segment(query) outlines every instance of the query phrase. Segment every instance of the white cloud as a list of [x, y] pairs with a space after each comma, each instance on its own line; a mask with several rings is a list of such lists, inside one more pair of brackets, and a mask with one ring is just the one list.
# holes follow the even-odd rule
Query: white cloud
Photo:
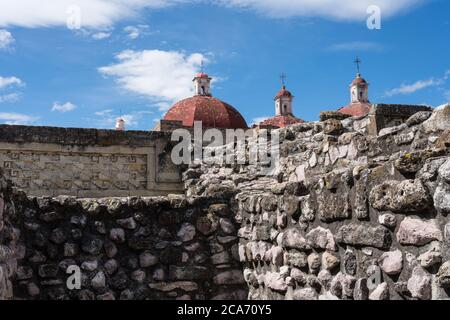
[[0, 115], [0, 122], [2, 122], [11, 125], [27, 125], [31, 124], [39, 119], [35, 117], [23, 114], [15, 113], [1, 112]]
[[0, 0], [0, 26], [15, 26], [35, 28], [40, 27], [65, 26], [73, 13], [69, 9], [76, 5], [80, 10], [81, 28], [100, 28], [110, 26], [119, 21], [139, 15], [144, 8], [159, 8], [178, 3], [185, 2], [185, 0], [56, 0], [17, 0], [13, 1], [7, 0]]
[[426, 88], [428, 87], [435, 86], [437, 82], [433, 79], [428, 79], [430, 80], [421, 80], [414, 82], [416, 83], [408, 84], [402, 84], [400, 87], [389, 90], [384, 94], [387, 96], [391, 96], [403, 94], [404, 95], [413, 93]]
[[139, 119], [142, 119], [142, 115], [146, 112], [139, 112], [128, 114], [121, 115], [117, 114], [116, 115], [112, 109], [103, 110], [95, 113], [97, 117], [94, 122], [97, 127], [108, 129], [114, 129], [116, 122], [119, 117], [125, 120], [125, 124], [127, 129], [135, 127], [139, 124]]
[[94, 33], [92, 36], [93, 39], [97, 40], [101, 40], [109, 38], [111, 35], [111, 33], [107, 32], [97, 32], [99, 33]]
[[16, 77], [4, 77], [0, 76], [0, 89], [12, 86], [23, 86], [24, 84], [22, 80]]
[[354, 41], [356, 42], [341, 43], [335, 44], [329, 47], [329, 50], [334, 51], [377, 51], [382, 49], [382, 45], [379, 44], [374, 42]]
[[236, 7], [255, 10], [265, 15], [282, 18], [299, 16], [306, 17], [320, 17], [341, 20], [364, 20], [368, 18], [367, 8], [372, 5], [379, 5], [383, 17], [390, 17], [404, 12], [414, 6], [421, 3], [427, 2], [427, 0], [398, 0], [394, 1], [390, 0], [216, 0], [216, 2], [228, 6]]
[[53, 104], [52, 111], [64, 112], [63, 113], [75, 110], [77, 107], [77, 106], [70, 102], [67, 102], [63, 104], [61, 104], [57, 102], [56, 102]]
[[103, 116], [107, 114], [109, 114], [114, 111], [111, 109], [106, 109], [108, 110], [104, 110], [96, 112], [95, 111], [95, 115], [99, 116]]
[[138, 25], [136, 26], [128, 26], [124, 28], [124, 31], [129, 39], [134, 40], [143, 35], [148, 34], [149, 28], [149, 26], [147, 25]]
[[99, 68], [99, 72], [106, 76], [111, 76], [115, 78], [117, 83], [125, 90], [147, 97], [161, 109], [166, 109], [167, 105], [189, 96], [193, 94], [192, 78], [200, 68], [201, 60], [207, 61], [204, 55], [197, 53], [189, 55], [181, 52], [173, 51], [150, 50], [136, 51], [128, 50], [120, 53], [116, 56], [118, 62], [112, 65]]
[[9, 31], [2, 29], [0, 29], [0, 50], [4, 50], [10, 48], [10, 47], [14, 42], [15, 40], [11, 33]]
[[0, 103], [14, 103], [20, 100], [21, 96], [21, 94], [19, 93], [9, 93], [11, 94], [0, 95]]
[[268, 16], [279, 17], [292, 17], [296, 16], [309, 17], [321, 17], [342, 20], [364, 20], [368, 16], [366, 10], [371, 5], [378, 5], [381, 9], [383, 17], [387, 17], [402, 13], [416, 5], [430, 0], [294, 0], [56, 0], [17, 0], [13, 1], [7, 0], [0, 0], [0, 26], [40, 27], [65, 26], [70, 16], [68, 9], [75, 5], [81, 9], [81, 28], [99, 28], [110, 26], [119, 21], [137, 16], [146, 8], [161, 8], [176, 4], [189, 3], [211, 3], [228, 7], [241, 8], [253, 10]]
[[403, 94], [404, 95], [411, 94], [426, 88], [433, 87], [439, 87], [446, 83], [450, 76], [450, 70], [447, 70], [442, 77], [436, 78], [432, 78], [425, 80], [419, 80], [411, 84], [403, 84], [396, 88], [385, 91], [385, 96], [391, 97], [389, 96], [399, 95]]

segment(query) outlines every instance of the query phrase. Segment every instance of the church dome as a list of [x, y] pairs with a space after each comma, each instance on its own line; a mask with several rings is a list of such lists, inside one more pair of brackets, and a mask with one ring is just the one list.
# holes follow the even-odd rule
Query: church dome
[[287, 88], [283, 85], [282, 89], [279, 91], [275, 98], [275, 100], [282, 97], [293, 97], [292, 93], [286, 89]]
[[361, 86], [368, 85], [367, 81], [364, 78], [363, 79], [359, 73], [357, 76], [352, 82], [350, 86]]
[[201, 121], [203, 128], [237, 129], [247, 129], [248, 127], [246, 121], [238, 111], [234, 107], [218, 99], [208, 95], [197, 95], [190, 98], [185, 99], [175, 104], [167, 113], [164, 118], [164, 120], [177, 121], [181, 121], [185, 127], [193, 127], [195, 121]]

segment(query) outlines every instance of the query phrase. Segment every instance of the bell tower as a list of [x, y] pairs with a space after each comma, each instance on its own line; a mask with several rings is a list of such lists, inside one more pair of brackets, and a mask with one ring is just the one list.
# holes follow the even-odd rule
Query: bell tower
[[368, 94], [369, 85], [366, 80], [361, 77], [360, 70], [360, 66], [361, 60], [357, 57], [355, 61], [355, 63], [357, 66], [357, 73], [356, 77], [352, 82], [350, 86], [351, 99], [351, 103], [369, 103], [369, 99]]
[[201, 67], [201, 72], [196, 75], [193, 81], [194, 83], [195, 91], [195, 95], [211, 96], [211, 82], [212, 78], [207, 75], [209, 74], [204, 73], [203, 61], [202, 60]]
[[281, 77], [282, 83], [282, 88], [276, 96], [275, 99], [275, 108], [276, 116], [286, 116], [293, 115], [293, 108], [292, 106], [294, 97], [291, 92], [288, 91], [285, 84], [287, 76], [283, 73], [280, 77]]

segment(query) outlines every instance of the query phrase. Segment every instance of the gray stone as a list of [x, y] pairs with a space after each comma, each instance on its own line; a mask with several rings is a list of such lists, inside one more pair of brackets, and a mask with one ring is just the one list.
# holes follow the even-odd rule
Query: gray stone
[[65, 242], [66, 238], [64, 230], [60, 229], [62, 228], [58, 228], [53, 230], [50, 236], [50, 240], [56, 244], [61, 244]]
[[411, 278], [408, 280], [407, 287], [411, 294], [413, 298], [416, 298], [422, 300], [427, 300], [431, 299], [432, 288], [431, 285], [432, 281], [431, 276], [420, 266], [416, 266], [413, 271]]
[[301, 235], [301, 233], [298, 229], [292, 228], [291, 229], [287, 229], [284, 233], [281, 234], [281, 246], [285, 248], [290, 248], [300, 250], [300, 251], [305, 250], [309, 250], [310, 246], [307, 242], [305, 238]]
[[133, 230], [137, 228], [137, 224], [133, 217], [129, 217], [131, 218], [122, 219], [118, 219], [116, 222], [122, 227], [126, 229]]
[[336, 245], [333, 235], [329, 229], [326, 229], [321, 227], [317, 227], [309, 232], [306, 236], [306, 240], [307, 240], [310, 246], [316, 249], [325, 249], [333, 251], [336, 251], [337, 248]]
[[[179, 266], [169, 265], [169, 278], [172, 280], [195, 280], [206, 279], [210, 278], [211, 270], [205, 267], [201, 266]], [[156, 274], [158, 277], [154, 280], [160, 281], [164, 279], [164, 271], [159, 269], [155, 271], [154, 278]], [[219, 284], [226, 284], [224, 283], [216, 283]]]
[[234, 234], [236, 230], [235, 226], [234, 225], [231, 221], [231, 220], [225, 218], [221, 218], [220, 221], [221, 230], [226, 234]]
[[350, 275], [344, 274], [340, 272], [339, 272], [331, 282], [330, 287], [330, 292], [334, 295], [341, 298], [346, 299], [352, 298], [356, 282], [356, 278]]
[[450, 126], [450, 104], [446, 104], [438, 107], [433, 111], [433, 113], [429, 119], [425, 121], [422, 125], [422, 129], [423, 129], [425, 133], [430, 133], [447, 130]]
[[308, 260], [308, 265], [310, 273], [312, 273], [317, 274], [320, 270], [321, 264], [321, 260], [320, 255], [319, 255], [316, 253], [311, 253], [308, 257], [307, 262]]
[[390, 275], [396, 275], [400, 273], [401, 273], [403, 266], [403, 256], [401, 251], [399, 250], [395, 250], [397, 251], [392, 251], [384, 253], [380, 258], [379, 261], [381, 269], [387, 274]]
[[431, 117], [432, 113], [431, 111], [420, 111], [411, 116], [406, 122], [406, 124], [410, 127], [420, 124], [427, 120]]
[[95, 238], [89, 238], [84, 240], [82, 244], [82, 249], [83, 251], [92, 255], [96, 255], [100, 254], [101, 250], [103, 246], [103, 242], [101, 239]]
[[115, 257], [118, 251], [117, 247], [116, 246], [113, 242], [109, 241], [106, 241], [104, 245], [105, 250], [106, 254], [109, 258], [111, 258]]
[[438, 212], [445, 215], [450, 214], [450, 184], [441, 182], [436, 189], [434, 196], [434, 203], [436, 208]]
[[198, 231], [202, 234], [206, 236], [208, 236], [215, 232], [217, 230], [219, 223], [219, 221], [217, 217], [211, 214], [207, 214], [209, 215], [203, 216], [198, 218], [196, 225]]
[[317, 201], [318, 203], [318, 216], [322, 222], [331, 222], [348, 219], [351, 217], [351, 206], [349, 200], [349, 196], [347, 192], [342, 192], [332, 193], [328, 191], [323, 191], [318, 197]]
[[46, 264], [44, 265], [40, 265], [38, 269], [38, 273], [40, 277], [45, 278], [53, 278], [57, 276], [58, 272], [58, 266], [53, 264]]
[[369, 290], [367, 284], [367, 279], [365, 278], [361, 278], [356, 281], [354, 291], [353, 298], [358, 301], [363, 300], [368, 300], [369, 298]]
[[81, 268], [86, 271], [91, 271], [89, 272], [96, 270], [98, 267], [98, 261], [96, 260], [92, 260], [94, 261], [85, 261], [81, 264]]
[[392, 239], [388, 229], [382, 226], [374, 227], [368, 224], [363, 223], [357, 224], [353, 223], [351, 224], [342, 226], [338, 231], [335, 238], [340, 243], [357, 246], [365, 246], [378, 248], [382, 249], [386, 249], [390, 247]]
[[344, 252], [343, 263], [344, 269], [346, 273], [353, 276], [356, 275], [358, 266], [356, 254], [351, 250], [347, 249], [345, 253]]
[[395, 134], [407, 128], [407, 125], [405, 124], [400, 124], [402, 125], [391, 127], [381, 129], [378, 135], [381, 139], [381, 137], [386, 137], [386, 136]]
[[406, 217], [401, 223], [399, 229], [397, 233], [397, 239], [399, 243], [403, 245], [407, 245], [422, 246], [431, 242], [435, 240], [442, 241], [442, 234], [435, 222], [431, 221], [425, 221], [418, 219]]
[[432, 248], [432, 249], [420, 255], [417, 259], [420, 263], [422, 267], [427, 268], [429, 268], [433, 266], [442, 262], [442, 254], [440, 250], [436, 248]]
[[438, 285], [446, 289], [450, 289], [450, 261], [447, 261], [441, 266], [437, 274], [436, 274]]
[[196, 234], [196, 230], [194, 225], [188, 223], [184, 223], [181, 227], [177, 235], [183, 242], [188, 242], [193, 240]]
[[108, 275], [113, 275], [117, 270], [119, 266], [117, 260], [113, 259], [111, 259], [107, 261], [104, 266], [105, 270]]
[[219, 265], [226, 264], [231, 262], [231, 258], [229, 253], [227, 251], [223, 251], [223, 252], [215, 254], [211, 256], [211, 263], [214, 265]]
[[77, 244], [71, 243], [66, 243], [64, 246], [64, 256], [67, 257], [72, 257], [76, 256], [79, 252], [79, 249]]
[[306, 284], [306, 277], [305, 273], [301, 271], [302, 270], [296, 268], [292, 268], [290, 275], [300, 286], [301, 284], [301, 286]]
[[142, 268], [145, 268], [152, 267], [157, 264], [159, 259], [148, 251], [144, 251], [139, 257], [139, 263]]
[[369, 300], [389, 300], [390, 297], [388, 284], [386, 282], [382, 282], [369, 296]]
[[384, 226], [388, 228], [395, 228], [397, 224], [397, 219], [395, 215], [393, 214], [384, 214], [379, 216], [379, 223]]
[[299, 198], [294, 196], [282, 196], [284, 197], [280, 198], [280, 202], [279, 207], [280, 205], [280, 210], [290, 216], [294, 215], [298, 210], [299, 208]]
[[431, 206], [432, 200], [428, 190], [420, 180], [408, 180], [404, 181], [389, 181], [375, 187], [372, 190], [369, 197], [372, 207], [381, 211], [404, 212], [419, 212], [424, 210]]
[[264, 282], [265, 286], [271, 289], [276, 291], [285, 292], [288, 288], [288, 287], [285, 281], [285, 278], [280, 275], [282, 274], [275, 272], [267, 272], [264, 278]]
[[309, 301], [314, 300], [318, 300], [318, 295], [316, 291], [311, 288], [306, 288], [302, 289], [299, 289], [294, 291], [292, 295], [293, 300], [304, 300]]
[[440, 177], [446, 181], [448, 183], [450, 183], [450, 159], [449, 157], [443, 165], [439, 168], [438, 172]]
[[334, 269], [339, 266], [340, 262], [340, 259], [336, 256], [333, 254], [329, 252], [324, 252], [322, 255], [322, 268], [329, 271]]
[[244, 284], [245, 282], [243, 275], [243, 272], [240, 270], [232, 270], [230, 271], [226, 271], [221, 273], [217, 275], [213, 278], [213, 282], [217, 285], [233, 285]]
[[302, 268], [308, 265], [308, 263], [307, 258], [308, 258], [307, 254], [303, 252], [299, 252], [294, 250], [290, 250], [290, 251], [284, 253], [284, 264], [300, 268]]
[[113, 241], [117, 243], [123, 243], [126, 241], [126, 237], [124, 229], [120, 228], [115, 228], [110, 230], [110, 239]]
[[105, 274], [101, 271], [97, 273], [91, 281], [91, 284], [94, 289], [100, 289], [106, 287], [106, 279]]

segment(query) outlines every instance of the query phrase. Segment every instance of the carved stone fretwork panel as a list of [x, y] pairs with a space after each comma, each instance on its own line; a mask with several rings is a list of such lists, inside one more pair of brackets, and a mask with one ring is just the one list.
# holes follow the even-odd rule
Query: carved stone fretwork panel
[[14, 151], [0, 150], [0, 160], [6, 177], [14, 182], [17, 187], [29, 190], [66, 190], [70, 191], [85, 190], [146, 190], [148, 181], [147, 167], [148, 161], [148, 155], [142, 154], [96, 154], [25, 151]]

